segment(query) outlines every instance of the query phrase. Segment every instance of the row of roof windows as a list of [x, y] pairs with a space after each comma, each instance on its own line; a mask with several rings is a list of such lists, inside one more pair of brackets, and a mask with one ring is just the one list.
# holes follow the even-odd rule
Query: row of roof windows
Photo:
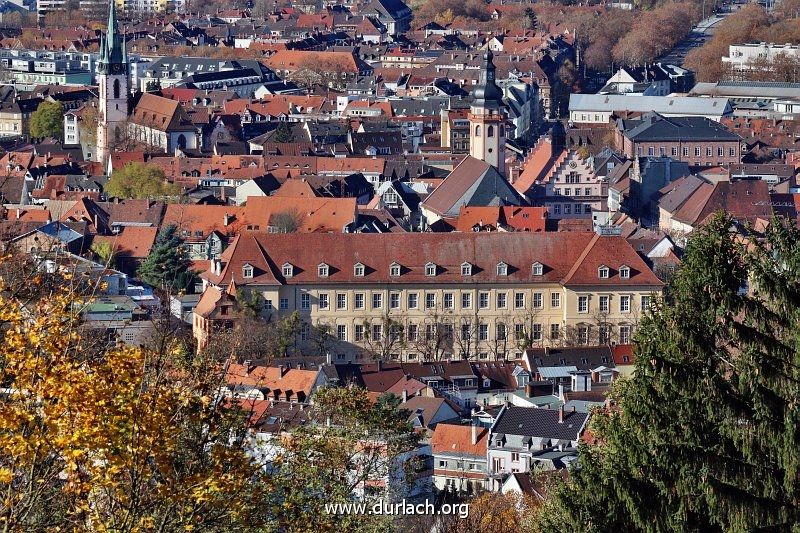
[[[439, 266], [429, 261], [425, 266], [425, 276], [434, 277], [439, 273]], [[507, 276], [509, 271], [509, 265], [503, 261], [496, 265], [496, 275], [501, 276]], [[317, 266], [318, 277], [324, 278], [330, 275], [330, 265], [322, 263]], [[391, 263], [388, 275], [392, 277], [399, 277], [402, 273], [402, 266], [397, 263]], [[366, 274], [366, 266], [361, 262], [354, 264], [354, 276], [363, 278]], [[287, 262], [282, 265], [282, 275], [287, 278], [294, 276], [294, 265]], [[461, 276], [471, 276], [473, 272], [473, 264], [464, 261], [461, 265]], [[543, 276], [544, 265], [536, 261], [530, 269], [533, 276]], [[602, 264], [598, 269], [598, 278], [607, 280], [610, 276], [610, 268]], [[245, 264], [242, 268], [242, 274], [244, 278], [252, 278], [255, 270], [251, 264]], [[630, 279], [630, 268], [624, 265], [619, 268], [619, 275], [621, 279]]]

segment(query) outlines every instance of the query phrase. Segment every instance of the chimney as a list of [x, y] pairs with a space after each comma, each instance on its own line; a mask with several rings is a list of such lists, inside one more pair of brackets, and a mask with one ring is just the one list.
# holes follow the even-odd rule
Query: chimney
[[473, 422], [471, 425], [471, 444], [476, 446], [477, 442], [477, 425]]
[[252, 370], [252, 361], [250, 360], [244, 360], [243, 363], [244, 368], [246, 375], [250, 375], [249, 374]]
[[332, 355], [329, 351], [327, 352], [326, 353], [326, 360], [327, 364], [332, 364]]
[[563, 406], [559, 407], [559, 423], [562, 424], [563, 424], [564, 420], [564, 406], [562, 405]]
[[405, 389], [403, 389], [402, 392], [402, 402], [405, 403], [408, 401], [408, 391]]
[[282, 377], [286, 374], [287, 370], [287, 368], [282, 364], [278, 366], [280, 375], [280, 377]]
[[16, 210], [16, 218], [19, 219], [21, 218], [22, 213], [22, 209], [18, 208]]
[[382, 361], [383, 360], [379, 359], [377, 361], [377, 370], [380, 371], [382, 370]]
[[564, 401], [564, 388], [563, 384], [559, 384], [559, 391], [558, 395], [559, 399], [563, 404]]
[[225, 213], [223, 219], [224, 226], [227, 227], [230, 223], [231, 215], [227, 213]]

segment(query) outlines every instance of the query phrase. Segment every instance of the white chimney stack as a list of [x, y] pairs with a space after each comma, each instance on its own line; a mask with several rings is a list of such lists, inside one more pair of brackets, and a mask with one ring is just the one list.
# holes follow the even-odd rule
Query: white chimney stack
[[403, 389], [402, 392], [402, 402], [405, 403], [408, 401], [408, 391], [405, 389]]
[[473, 422], [471, 426], [471, 441], [472, 445], [476, 445], [477, 443], [477, 425]]

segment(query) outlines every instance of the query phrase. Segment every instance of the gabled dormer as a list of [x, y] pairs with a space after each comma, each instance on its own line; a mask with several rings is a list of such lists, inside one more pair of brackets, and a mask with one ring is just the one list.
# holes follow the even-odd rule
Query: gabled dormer
[[326, 263], [320, 263], [318, 266], [318, 277], [325, 278], [329, 277], [330, 271], [330, 266]]
[[543, 274], [543, 264], [537, 261], [532, 264], [532, 275], [535, 276], [542, 276]]
[[248, 263], [245, 263], [242, 267], [242, 277], [246, 279], [250, 279], [254, 277], [254, 266]]
[[438, 271], [438, 267], [435, 263], [431, 262], [427, 262], [425, 266], [425, 275], [429, 277], [434, 277], [437, 275]]
[[400, 264], [396, 262], [392, 262], [390, 265], [389, 269], [389, 273], [390, 277], [399, 277], [401, 274], [402, 268]]
[[600, 265], [598, 269], [598, 278], [601, 279], [608, 279], [610, 276], [610, 270], [608, 266], [604, 265]]
[[461, 275], [464, 276], [471, 276], [472, 274], [473, 265], [471, 263], [467, 262], [463, 262], [461, 265]]
[[363, 277], [365, 274], [365, 266], [362, 262], [357, 262], [354, 266], [354, 276], [357, 277]]
[[496, 265], [496, 274], [499, 276], [507, 276], [508, 274], [508, 264], [502, 261]]
[[622, 265], [619, 269], [619, 275], [620, 279], [629, 279], [630, 277], [631, 271], [630, 267], [626, 265]]
[[291, 263], [287, 262], [282, 265], [282, 273], [283, 277], [288, 278], [293, 277], [294, 275], [294, 267]]

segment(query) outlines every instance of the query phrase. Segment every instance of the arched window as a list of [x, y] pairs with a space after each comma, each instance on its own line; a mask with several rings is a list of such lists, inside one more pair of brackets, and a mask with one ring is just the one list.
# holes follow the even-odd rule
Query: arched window
[[487, 137], [490, 137], [488, 138], [494, 137], [494, 127], [493, 125], [489, 125], [487, 128]]
[[179, 150], [180, 149], [185, 149], [186, 147], [187, 142], [186, 138], [183, 134], [179, 134], [177, 142]]
[[113, 98], [115, 99], [119, 99], [120, 97], [120, 83], [119, 79], [115, 79], [114, 81], [113, 88]]
[[478, 124], [475, 128], [475, 136], [478, 137], [481, 135], [481, 126], [479, 125]]

